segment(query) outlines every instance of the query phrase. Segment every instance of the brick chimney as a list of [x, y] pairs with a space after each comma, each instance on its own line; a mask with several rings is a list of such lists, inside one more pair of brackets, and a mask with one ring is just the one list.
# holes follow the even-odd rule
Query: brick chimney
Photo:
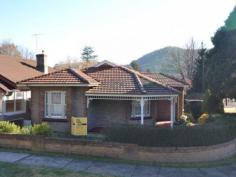
[[36, 56], [37, 66], [37, 70], [46, 74], [47, 73], [48, 73], [47, 59], [47, 55], [44, 54], [44, 52], [43, 50], [41, 54], [37, 54]]

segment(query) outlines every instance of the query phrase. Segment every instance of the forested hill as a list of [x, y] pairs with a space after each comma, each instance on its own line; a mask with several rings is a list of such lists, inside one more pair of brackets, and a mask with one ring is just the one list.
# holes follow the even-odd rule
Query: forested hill
[[175, 71], [171, 71], [171, 70], [172, 69], [167, 67], [171, 65], [170, 62], [173, 62], [173, 57], [174, 57], [177, 52], [178, 54], [183, 56], [185, 51], [184, 49], [177, 47], [164, 47], [166, 48], [159, 49], [152, 52], [148, 53], [141, 57], [134, 61], [136, 61], [137, 62], [143, 72], [144, 71], [149, 70], [153, 72], [162, 72], [166, 73], [175, 74]]

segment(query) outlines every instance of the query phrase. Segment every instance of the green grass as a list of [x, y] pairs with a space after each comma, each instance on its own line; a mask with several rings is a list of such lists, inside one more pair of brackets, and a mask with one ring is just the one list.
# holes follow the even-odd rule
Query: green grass
[[34, 167], [23, 165], [7, 163], [0, 162], [0, 176], [3, 177], [66, 177], [102, 177], [99, 175], [97, 175], [84, 172], [71, 172], [66, 170], [53, 168], [46, 168]]

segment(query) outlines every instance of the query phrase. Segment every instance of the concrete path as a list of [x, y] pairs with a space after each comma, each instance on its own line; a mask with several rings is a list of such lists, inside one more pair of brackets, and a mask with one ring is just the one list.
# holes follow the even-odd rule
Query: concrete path
[[68, 158], [54, 157], [45, 156], [39, 155], [35, 155], [24, 153], [4, 152], [0, 152], [0, 161], [3, 162], [22, 164], [26, 165], [43, 167], [62, 168], [64, 169], [78, 172], [82, 171], [107, 176], [113, 175], [113, 176], [136, 177], [236, 177], [236, 164], [222, 167], [212, 168], [176, 168], [156, 167], [140, 165], [118, 164], [117, 163], [103, 162], [88, 160], [76, 160]]

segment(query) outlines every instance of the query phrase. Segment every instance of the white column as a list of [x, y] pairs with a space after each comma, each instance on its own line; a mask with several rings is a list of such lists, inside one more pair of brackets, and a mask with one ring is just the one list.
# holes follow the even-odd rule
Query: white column
[[140, 101], [141, 113], [141, 125], [145, 124], [144, 123], [144, 101], [143, 96]]
[[13, 92], [14, 96], [13, 94], [14, 104], [14, 112], [16, 112], [16, 91]]
[[92, 99], [88, 98], [87, 99], [87, 109], [89, 108], [90, 100]]
[[171, 116], [170, 115], [171, 121], [170, 119], [171, 123], [171, 128], [173, 128], [174, 118], [174, 111], [173, 107], [174, 103], [173, 97], [171, 97], [170, 102], [170, 104]]

